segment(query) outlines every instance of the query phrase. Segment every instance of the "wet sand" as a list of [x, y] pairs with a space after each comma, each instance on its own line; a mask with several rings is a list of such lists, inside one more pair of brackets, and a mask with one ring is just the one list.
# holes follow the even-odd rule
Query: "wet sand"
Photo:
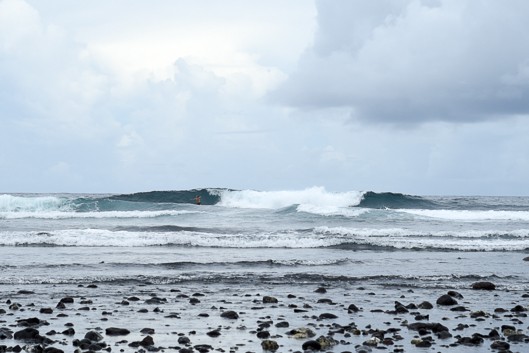
[[[283, 284], [257, 283], [243, 287], [229, 283], [205, 284], [189, 282], [181, 285], [118, 284], [70, 285], [4, 285], [0, 288], [0, 351], [57, 352], [85, 352], [89, 351], [134, 352], [152, 351], [171, 352], [261, 352], [265, 350], [281, 352], [300, 352], [306, 350], [344, 352], [526, 352], [529, 348], [528, 324], [529, 293], [498, 288], [491, 290], [461, 289], [455, 291], [435, 289], [389, 287], [353, 284], [316, 285], [312, 284], [287, 286]], [[458, 304], [440, 305], [437, 300], [448, 293]]]

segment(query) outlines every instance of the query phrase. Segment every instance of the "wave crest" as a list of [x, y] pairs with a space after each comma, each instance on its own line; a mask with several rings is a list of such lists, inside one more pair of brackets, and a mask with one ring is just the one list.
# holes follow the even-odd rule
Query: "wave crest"
[[304, 205], [322, 207], [332, 207], [334, 208], [355, 206], [359, 205], [362, 198], [363, 192], [355, 191], [336, 193], [326, 191], [324, 187], [312, 187], [303, 190], [293, 191], [266, 191], [244, 190], [237, 191], [233, 190], [226, 190], [221, 192], [219, 205], [226, 207], [249, 208], [279, 209], [293, 205]]
[[20, 196], [3, 194], [4, 195], [0, 195], [0, 212], [17, 212], [21, 211], [36, 212], [50, 210], [60, 210], [65, 208], [66, 204], [63, 198], [52, 196], [36, 196], [24, 197]]
[[370, 229], [366, 228], [319, 227], [308, 231], [241, 233], [213, 233], [206, 230], [198, 231], [181, 230], [176, 232], [143, 232], [119, 230], [114, 231], [98, 229], [82, 229], [60, 230], [49, 232], [0, 232], [0, 246], [47, 246], [124, 247], [167, 246], [218, 248], [283, 248], [287, 249], [314, 248], [337, 248], [345, 250], [383, 249], [444, 250], [477, 251], [523, 251], [528, 249], [529, 229], [521, 229], [509, 232], [499, 231], [427, 232], [411, 231], [399, 228]]

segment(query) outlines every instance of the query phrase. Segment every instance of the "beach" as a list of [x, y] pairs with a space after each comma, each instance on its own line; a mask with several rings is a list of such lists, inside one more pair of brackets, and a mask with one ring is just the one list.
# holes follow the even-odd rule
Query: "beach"
[[[423, 197], [389, 193], [330, 193], [320, 188], [278, 193], [224, 190], [198, 190], [117, 195], [0, 195], [0, 351], [17, 352], [138, 352], [153, 351], [176, 352], [291, 352], [314, 351], [345, 352], [528, 352], [529, 267], [529, 202], [528, 198], [446, 197]], [[196, 194], [201, 195], [202, 206], [193, 204]]]
[[[316, 278], [295, 283], [275, 283], [272, 277], [266, 280], [256, 275], [244, 282], [213, 279], [206, 283], [183, 281], [169, 284], [151, 283], [144, 279], [119, 283], [106, 282], [77, 284], [14, 284], [1, 286], [0, 331], [2, 351], [39, 351], [54, 352], [95, 351], [132, 352], [151, 351], [184, 352], [260, 352], [264, 350], [298, 352], [308, 350], [342, 352], [368, 352], [377, 351], [400, 352], [445, 351], [464, 352], [525, 352], [529, 346], [527, 308], [529, 293], [522, 282], [520, 289], [505, 288], [500, 284], [489, 290], [472, 289], [472, 285], [482, 282], [469, 278], [451, 288], [449, 284], [433, 289], [422, 285], [418, 279], [399, 285], [373, 279], [323, 281], [319, 283]], [[448, 293], [458, 304], [441, 305], [436, 302]], [[503, 254], [487, 253], [490, 260], [502, 261]], [[529, 264], [519, 255], [517, 261], [526, 268]], [[474, 260], [461, 258], [462, 267]]]

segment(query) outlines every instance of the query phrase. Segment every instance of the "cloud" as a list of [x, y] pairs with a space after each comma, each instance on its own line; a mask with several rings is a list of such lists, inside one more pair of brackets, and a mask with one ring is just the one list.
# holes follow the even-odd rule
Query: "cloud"
[[[521, 115], [507, 120], [500, 117], [525, 113], [525, 98], [529, 77], [523, 34], [527, 26], [510, 7], [522, 12], [524, 3], [516, 2], [504, 9], [494, 2], [402, 1], [324, 1], [318, 3], [318, 31], [314, 34], [314, 4], [305, 0], [260, 2], [173, 1], [157, 0], [154, 4], [131, 0], [76, 2], [65, 0], [0, 0], [0, 164], [3, 191], [39, 192], [121, 192], [214, 186], [259, 189], [298, 189], [322, 184], [330, 190], [384, 190], [413, 193], [518, 194], [527, 188], [528, 119]], [[269, 97], [302, 110], [270, 103]], [[393, 128], [407, 124], [413, 128]]]
[[491, 1], [431, 0], [390, 0], [371, 2], [339, 0], [335, 1], [318, 1], [318, 28], [314, 43], [300, 59], [297, 71], [271, 96], [275, 100], [294, 107], [307, 108], [349, 107], [354, 118], [371, 122], [400, 123], [418, 123], [428, 121], [477, 121], [515, 116], [529, 113], [529, 47], [526, 34], [529, 30], [525, 15], [529, 10], [529, 2], [516, 0], [507, 4]]
[[[280, 48], [267, 54], [268, 47], [284, 48], [301, 37], [311, 37], [297, 29], [274, 42], [265, 29], [278, 25], [274, 33], [291, 25], [287, 15], [276, 16], [272, 25], [263, 19], [252, 27], [251, 19], [231, 13], [231, 6], [259, 20], [259, 16], [246, 5], [241, 9], [235, 1], [222, 8], [222, 16], [216, 17], [215, 10], [210, 7], [205, 19], [199, 16], [201, 5], [190, 2], [180, 6], [173, 2], [159, 1], [164, 11], [139, 2], [129, 7], [126, 1], [119, 6], [125, 13], [116, 17], [116, 11], [107, 11], [107, 2], [102, 1], [85, 15], [82, 5], [63, 2], [65, 16], [53, 11], [58, 3], [44, 1], [0, 0], [0, 121], [0, 147], [16, 153], [0, 153], [1, 169], [9, 172], [3, 182], [6, 189], [64, 191], [63, 187], [77, 191], [113, 191], [120, 189], [188, 187], [250, 183], [246, 168], [263, 173], [257, 154], [264, 154], [276, 147], [276, 155], [284, 153], [270, 142], [277, 126], [275, 122], [282, 117], [281, 108], [264, 106], [260, 98], [285, 77], [283, 68], [272, 65], [278, 62], [293, 62], [293, 50], [282, 57]], [[288, 6], [288, 13], [295, 14], [295, 10], [304, 6], [301, 0]], [[163, 24], [160, 31], [152, 24], [158, 20]], [[265, 18], [273, 18], [273, 10], [267, 9]], [[124, 19], [138, 18], [137, 24]], [[267, 43], [261, 47], [257, 44], [260, 39]], [[160, 61], [151, 59], [159, 55], [164, 58]], [[37, 182], [34, 175], [42, 175]], [[135, 35], [144, 30], [142, 37]]]

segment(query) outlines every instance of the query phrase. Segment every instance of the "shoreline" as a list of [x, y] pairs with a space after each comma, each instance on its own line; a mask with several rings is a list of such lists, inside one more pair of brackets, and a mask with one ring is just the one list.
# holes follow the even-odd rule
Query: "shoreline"
[[[292, 286], [257, 283], [234, 287], [229, 284], [186, 283], [181, 285], [123, 285], [101, 284], [73, 286], [41, 284], [0, 286], [0, 351], [16, 352], [22, 349], [52, 353], [97, 351], [128, 352], [156, 351], [165, 352], [261, 352], [265, 350], [281, 352], [300, 352], [304, 350], [343, 352], [425, 352], [430, 351], [477, 352], [525, 352], [529, 346], [528, 325], [529, 291], [501, 289], [489, 290], [455, 289], [450, 297], [458, 302], [453, 305], [438, 305], [437, 300], [450, 291], [427, 288], [400, 288], [366, 284], [297, 284]], [[33, 334], [33, 338], [23, 339], [25, 333]], [[228, 318], [220, 316], [229, 311]]]

